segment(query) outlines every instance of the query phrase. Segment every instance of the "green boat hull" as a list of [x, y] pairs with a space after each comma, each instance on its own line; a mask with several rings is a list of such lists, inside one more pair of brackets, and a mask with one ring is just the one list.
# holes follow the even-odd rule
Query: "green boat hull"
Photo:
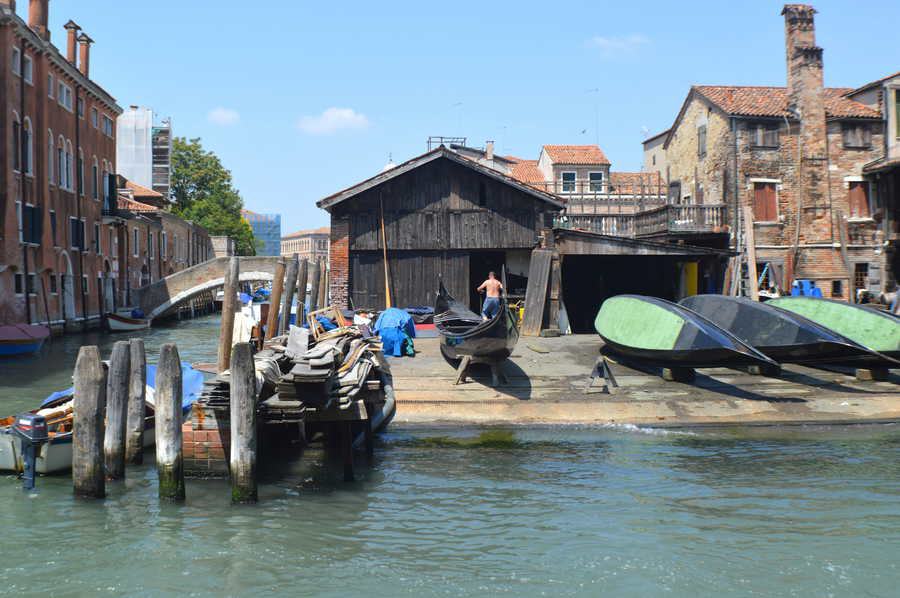
[[605, 342], [604, 352], [658, 367], [688, 367], [693, 368], [750, 365], [777, 367], [776, 363], [699, 314], [676, 304], [657, 298], [633, 295], [621, 295], [605, 300], [595, 319], [595, 328]]
[[789, 296], [770, 300], [767, 304], [798, 314], [851, 340], [871, 350], [894, 359], [900, 358], [900, 320], [888, 314], [845, 302], [818, 298]]

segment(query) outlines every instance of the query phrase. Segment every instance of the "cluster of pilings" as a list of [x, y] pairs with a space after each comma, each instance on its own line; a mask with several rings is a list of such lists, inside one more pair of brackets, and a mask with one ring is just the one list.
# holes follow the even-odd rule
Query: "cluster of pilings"
[[[143, 342], [138, 339], [115, 342], [108, 367], [101, 362], [98, 346], [85, 346], [80, 349], [74, 373], [74, 416], [72, 476], [75, 496], [86, 498], [105, 498], [107, 481], [125, 478], [127, 463], [142, 464], [146, 422], [151, 421], [146, 414], [146, 360]], [[157, 368], [153, 417], [156, 451], [156, 463], [159, 481], [159, 498], [181, 502], [185, 497], [182, 438], [182, 371], [178, 350], [174, 343], [161, 346]], [[240, 503], [255, 502], [257, 498], [256, 475], [257, 440], [256, 431], [256, 389], [252, 349], [248, 342], [233, 346], [230, 356], [231, 367], [230, 406], [232, 439], [230, 454], [230, 467], [232, 482], [232, 501]]]

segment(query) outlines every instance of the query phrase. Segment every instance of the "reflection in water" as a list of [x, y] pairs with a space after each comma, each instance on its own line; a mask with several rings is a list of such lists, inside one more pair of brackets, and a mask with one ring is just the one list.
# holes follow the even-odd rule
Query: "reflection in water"
[[[109, 484], [110, 498], [101, 502], [74, 501], [68, 477], [40, 478], [36, 494], [26, 496], [15, 478], [0, 477], [0, 592], [111, 595], [207, 594], [424, 595], [615, 595], [619, 596], [894, 595], [897, 575], [896, 547], [900, 541], [900, 432], [895, 426], [644, 433], [632, 429], [518, 428], [507, 430], [393, 427], [379, 440], [372, 468], [359, 467], [360, 480], [342, 483], [340, 471], [315, 448], [283, 466], [263, 468], [259, 505], [232, 507], [226, 480], [189, 480], [184, 505], [159, 504], [153, 463], [128, 470], [128, 480]], [[3, 411], [12, 412], [65, 385], [78, 346], [67, 338], [48, 350], [53, 360], [0, 365]], [[151, 354], [161, 341], [176, 341], [186, 360], [209, 360], [215, 349], [215, 319], [148, 331]], [[98, 335], [106, 353], [114, 337]]]

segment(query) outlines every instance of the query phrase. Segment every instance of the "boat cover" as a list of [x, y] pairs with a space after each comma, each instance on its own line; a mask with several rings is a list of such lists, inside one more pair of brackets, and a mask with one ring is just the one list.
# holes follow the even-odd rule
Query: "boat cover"
[[416, 335], [415, 325], [411, 315], [404, 310], [396, 308], [389, 308], [380, 314], [375, 324], [375, 332], [381, 337], [384, 353], [391, 356], [414, 355], [413, 339]]

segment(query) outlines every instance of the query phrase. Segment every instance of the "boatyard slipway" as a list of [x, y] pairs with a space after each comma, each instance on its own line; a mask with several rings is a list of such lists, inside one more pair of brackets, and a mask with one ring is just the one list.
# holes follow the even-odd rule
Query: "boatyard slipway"
[[602, 343], [595, 335], [574, 335], [552, 338], [521, 338], [511, 358], [503, 366], [508, 382], [492, 388], [489, 368], [472, 367], [467, 382], [455, 386], [456, 371], [441, 355], [438, 339], [416, 338], [416, 357], [391, 359], [398, 408], [395, 422], [410, 423], [454, 422], [476, 424], [572, 424], [576, 425], [627, 424], [662, 426], [900, 422], [900, 378], [893, 372], [887, 381], [859, 381], [849, 369], [841, 371], [786, 365], [780, 377], [766, 377], [731, 368], [700, 369], [692, 383], [664, 381], [654, 370], [641, 371], [609, 361], [618, 386], [611, 395], [604, 391], [604, 379], [595, 379], [589, 392], [585, 392]]

